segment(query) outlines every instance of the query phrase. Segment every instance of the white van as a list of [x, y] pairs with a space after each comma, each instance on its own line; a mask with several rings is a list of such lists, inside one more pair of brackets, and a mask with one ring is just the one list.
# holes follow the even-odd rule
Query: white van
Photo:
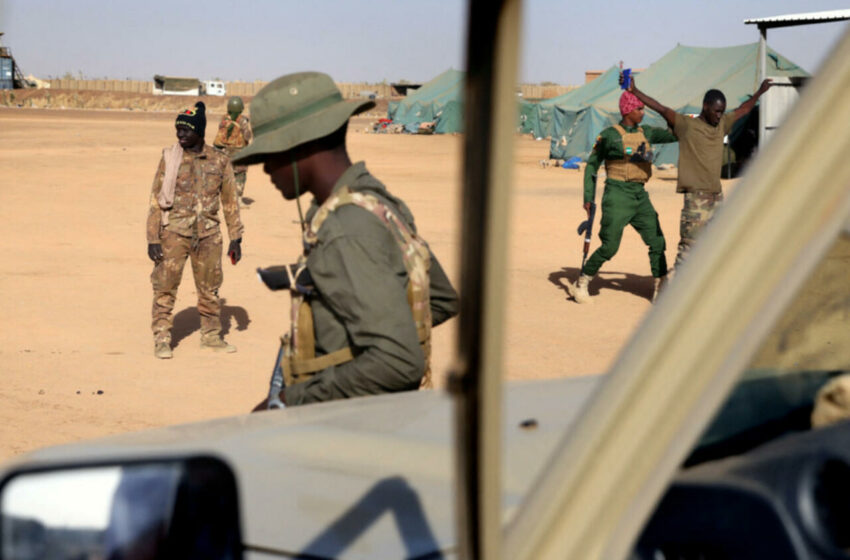
[[203, 81], [204, 90], [204, 94], [207, 95], [222, 96], [226, 95], [226, 90], [224, 82], [218, 81]]

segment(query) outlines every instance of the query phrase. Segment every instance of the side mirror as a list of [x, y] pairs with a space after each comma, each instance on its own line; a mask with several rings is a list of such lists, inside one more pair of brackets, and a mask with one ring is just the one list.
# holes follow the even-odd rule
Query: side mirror
[[208, 457], [187, 458], [50, 468], [14, 472], [0, 483], [0, 556], [22, 560], [46, 558], [72, 559], [83, 558], [140, 560], [172, 558], [242, 559], [242, 548], [236, 482], [230, 468], [220, 460]]

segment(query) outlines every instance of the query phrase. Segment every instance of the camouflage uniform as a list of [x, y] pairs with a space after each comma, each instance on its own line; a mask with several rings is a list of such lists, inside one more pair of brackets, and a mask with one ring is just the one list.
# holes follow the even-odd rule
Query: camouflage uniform
[[684, 193], [684, 205], [680, 217], [680, 238], [675, 265], [679, 266], [687, 259], [698, 233], [711, 219], [716, 209], [723, 201], [723, 192], [694, 191]]
[[[249, 120], [244, 114], [240, 114], [236, 120], [231, 119], [230, 115], [225, 115], [219, 125], [218, 131], [213, 144], [217, 148], [222, 151], [229, 157], [241, 149], [247, 146], [253, 140], [253, 135]], [[243, 196], [246, 180], [247, 166], [243, 165], [233, 166], [234, 175], [236, 184], [237, 196], [241, 198]]]
[[155, 265], [151, 277], [154, 293], [152, 311], [152, 329], [156, 343], [170, 342], [173, 309], [186, 258], [191, 258], [194, 277], [198, 295], [198, 308], [201, 318], [201, 334], [204, 339], [219, 337], [221, 332], [219, 290], [223, 279], [221, 262], [222, 242], [218, 211], [221, 204], [230, 240], [241, 239], [243, 231], [236, 194], [233, 170], [228, 157], [205, 144], [201, 153], [184, 152], [177, 176], [173, 206], [167, 212], [161, 209], [157, 200], [165, 173], [165, 160], [161, 159], [154, 179], [147, 222], [147, 243], [162, 245], [164, 259]]

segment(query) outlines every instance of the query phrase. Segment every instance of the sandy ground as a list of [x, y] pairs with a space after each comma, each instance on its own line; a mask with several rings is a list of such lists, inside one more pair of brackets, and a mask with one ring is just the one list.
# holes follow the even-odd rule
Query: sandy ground
[[[225, 264], [223, 321], [227, 339], [240, 349], [230, 356], [201, 352], [191, 268], [187, 267], [175, 309], [174, 360], [160, 361], [153, 358], [150, 322], [151, 289], [144, 231], [150, 186], [162, 147], [173, 143], [173, 114], [108, 111], [0, 109], [0, 305], [7, 319], [0, 333], [0, 461], [39, 447], [104, 435], [244, 413], [265, 396], [280, 334], [287, 328], [288, 296], [270, 292], [256, 280], [256, 267], [293, 261], [300, 247], [295, 205], [283, 200], [258, 167], [249, 171], [246, 195], [255, 201], [242, 215], [246, 229], [243, 260], [236, 266]], [[577, 276], [582, 242], [575, 229], [582, 218], [582, 173], [538, 164], [548, 153], [548, 143], [518, 136], [511, 224], [505, 374], [510, 379], [570, 376], [605, 371], [649, 308], [652, 287], [646, 249], [633, 229], [626, 232], [619, 254], [605, 267], [591, 288], [595, 303], [582, 306], [570, 301], [562, 283]], [[366, 121], [352, 125], [348, 145], [353, 160], [366, 160], [370, 170], [411, 206], [420, 229], [456, 284], [458, 272], [461, 137], [363, 134]], [[681, 196], [675, 194], [675, 172], [668, 179], [655, 178], [647, 185], [667, 236], [669, 262], [675, 257]], [[455, 319], [435, 331], [433, 364], [437, 383], [442, 385], [454, 351]]]

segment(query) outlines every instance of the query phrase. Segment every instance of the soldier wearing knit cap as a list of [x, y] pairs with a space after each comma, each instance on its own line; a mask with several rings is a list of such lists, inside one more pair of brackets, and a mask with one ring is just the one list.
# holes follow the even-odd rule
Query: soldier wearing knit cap
[[589, 284], [602, 265], [613, 257], [618, 250], [625, 226], [632, 225], [649, 249], [650, 268], [654, 281], [653, 302], [656, 297], [667, 274], [666, 245], [656, 212], [644, 187], [652, 172], [652, 144], [676, 142], [675, 136], [669, 130], [640, 125], [644, 115], [644, 104], [635, 96], [626, 90], [621, 96], [619, 103], [622, 119], [619, 124], [604, 129], [598, 138], [587, 161], [584, 177], [584, 207], [590, 216], [591, 204], [595, 201], [597, 169], [604, 163], [607, 174], [602, 202], [602, 214], [599, 235], [602, 244], [590, 257], [585, 264], [572, 295], [578, 303], [590, 302]]
[[228, 157], [204, 143], [206, 120], [204, 103], [199, 101], [195, 106], [180, 112], [175, 121], [177, 143], [164, 149], [152, 187], [147, 225], [148, 256], [155, 264], [151, 277], [154, 295], [152, 309], [152, 328], [154, 339], [154, 354], [158, 359], [172, 358], [171, 340], [172, 312], [186, 259], [191, 259], [197, 293], [201, 327], [201, 348], [233, 353], [237, 349], [221, 339], [220, 302], [218, 291], [222, 284], [222, 237], [219, 224], [219, 206], [224, 216], [230, 240], [228, 252], [234, 265], [241, 259], [241, 241], [243, 229], [239, 213], [233, 169]]

